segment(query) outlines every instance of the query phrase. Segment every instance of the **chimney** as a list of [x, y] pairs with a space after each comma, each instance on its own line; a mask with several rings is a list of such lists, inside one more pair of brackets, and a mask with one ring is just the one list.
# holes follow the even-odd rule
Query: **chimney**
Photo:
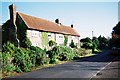
[[73, 28], [73, 24], [71, 24], [71, 28]]
[[12, 3], [9, 7], [10, 15], [10, 22], [13, 24], [15, 24], [16, 18], [16, 6], [13, 4]]
[[59, 24], [59, 19], [57, 19], [56, 18], [55, 23]]
[[14, 44], [17, 48], [19, 46], [18, 43], [19, 45], [19, 40], [17, 38], [17, 27], [15, 23], [16, 21], [16, 6], [13, 4], [9, 6], [10, 16], [10, 23], [9, 34], [9, 38], [10, 42], [14, 43]]

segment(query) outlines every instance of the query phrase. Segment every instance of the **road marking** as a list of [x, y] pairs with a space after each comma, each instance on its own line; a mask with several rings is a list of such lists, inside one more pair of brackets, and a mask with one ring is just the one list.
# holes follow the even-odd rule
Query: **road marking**
[[117, 59], [115, 58], [110, 62], [104, 67], [103, 67], [98, 71], [97, 72], [97, 73], [92, 76], [89, 80], [90, 80], [99, 73], [103, 70], [109, 65], [113, 62], [113, 60]]

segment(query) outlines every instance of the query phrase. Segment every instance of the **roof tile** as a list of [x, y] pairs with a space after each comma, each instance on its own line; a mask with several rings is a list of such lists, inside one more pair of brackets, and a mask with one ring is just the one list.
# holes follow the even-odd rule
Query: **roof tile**
[[43, 19], [31, 16], [18, 12], [17, 12], [24, 21], [25, 23], [28, 27], [28, 28], [33, 29], [44, 31], [51, 32], [59, 33], [71, 35], [78, 36], [80, 36], [78, 32], [74, 29], [68, 26], [63, 25], [61, 24], [60, 26], [57, 24], [53, 22]]

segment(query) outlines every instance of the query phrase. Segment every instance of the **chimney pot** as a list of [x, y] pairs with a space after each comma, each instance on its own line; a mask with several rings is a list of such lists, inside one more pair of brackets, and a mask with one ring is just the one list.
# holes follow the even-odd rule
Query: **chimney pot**
[[56, 18], [55, 23], [59, 24], [59, 19], [57, 19]]
[[71, 24], [71, 28], [73, 28], [73, 24]]

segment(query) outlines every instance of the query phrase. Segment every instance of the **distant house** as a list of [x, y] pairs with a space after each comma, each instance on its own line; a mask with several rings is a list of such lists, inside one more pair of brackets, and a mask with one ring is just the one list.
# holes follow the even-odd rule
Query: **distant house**
[[64, 45], [65, 34], [66, 35], [68, 36], [68, 41], [67, 45], [68, 47], [71, 42], [71, 40], [73, 40], [75, 44], [79, 47], [80, 47], [80, 36], [78, 32], [74, 29], [73, 30], [73, 25], [69, 26], [66, 26], [60, 23], [59, 24], [59, 19], [56, 19], [55, 22], [53, 22], [43, 19], [31, 16], [18, 12], [16, 12], [16, 6], [13, 4], [9, 6], [10, 12], [10, 26], [9, 33], [11, 34], [9, 34], [11, 41], [12, 41], [17, 44], [21, 44], [22, 40], [22, 36], [23, 38], [25, 34], [29, 39], [31, 42], [33, 46], [37, 46], [41, 48], [46, 48], [48, 45], [45, 45], [46, 42], [48, 44], [48, 41], [52, 40], [56, 42], [58, 46], [59, 45]]

